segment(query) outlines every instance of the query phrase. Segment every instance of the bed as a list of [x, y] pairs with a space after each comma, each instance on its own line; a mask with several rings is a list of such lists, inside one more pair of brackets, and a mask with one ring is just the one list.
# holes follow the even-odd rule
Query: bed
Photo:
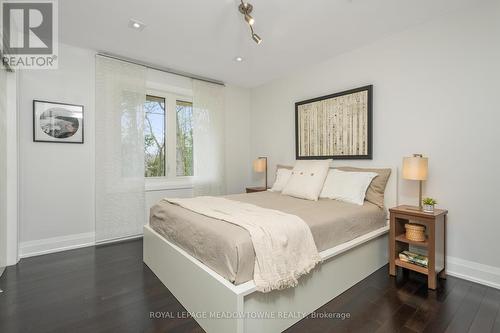
[[[252, 280], [255, 257], [253, 246], [249, 234], [245, 229], [230, 223], [201, 215], [172, 204], [163, 199], [151, 208], [150, 225], [152, 229], [231, 282], [239, 284]], [[261, 207], [274, 209], [301, 217], [309, 226], [313, 235], [318, 251], [323, 251], [385, 226], [386, 222], [386, 214], [384, 210], [373, 204], [366, 201], [364, 205], [360, 206], [329, 199], [321, 199], [316, 202], [300, 199], [268, 191], [249, 194], [242, 194], [226, 196], [227, 199], [254, 204]]]
[[[162, 200], [151, 209], [150, 224], [144, 227], [144, 261], [207, 332], [279, 332], [287, 328], [387, 263], [387, 230], [386, 211], [368, 202], [361, 206], [325, 199], [316, 202], [294, 198], [271, 192], [256, 193], [227, 196], [228, 199], [254, 204], [266, 208], [276, 209], [301, 217], [309, 226], [323, 262], [309, 274], [301, 278], [297, 287], [268, 293], [258, 293], [252, 280], [253, 273], [254, 253], [249, 233], [239, 226], [198, 214]], [[393, 173], [387, 185], [385, 202], [386, 208], [397, 204], [397, 192], [395, 182], [397, 172], [393, 168]]]

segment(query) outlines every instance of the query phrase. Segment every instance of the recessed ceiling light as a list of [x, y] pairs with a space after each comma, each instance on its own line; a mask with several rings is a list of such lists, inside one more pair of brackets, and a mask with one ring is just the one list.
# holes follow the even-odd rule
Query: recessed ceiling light
[[242, 62], [244, 59], [242, 57], [238, 56], [234, 58], [234, 61], [238, 62]]
[[144, 23], [134, 19], [130, 19], [128, 25], [129, 27], [134, 29], [137, 30], [141, 31], [147, 26]]

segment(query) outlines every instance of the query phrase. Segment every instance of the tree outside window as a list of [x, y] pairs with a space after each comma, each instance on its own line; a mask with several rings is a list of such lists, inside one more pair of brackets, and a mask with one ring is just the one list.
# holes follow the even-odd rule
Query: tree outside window
[[165, 145], [166, 141], [165, 125], [166, 121], [165, 98], [147, 95], [144, 107], [145, 120], [144, 128], [145, 146], [144, 144], [145, 154], [145, 177], [165, 177], [166, 167]]
[[177, 139], [176, 155], [177, 159], [176, 172], [176, 176], [193, 176], [193, 129], [192, 116], [193, 110], [191, 102], [177, 101], [176, 106]]

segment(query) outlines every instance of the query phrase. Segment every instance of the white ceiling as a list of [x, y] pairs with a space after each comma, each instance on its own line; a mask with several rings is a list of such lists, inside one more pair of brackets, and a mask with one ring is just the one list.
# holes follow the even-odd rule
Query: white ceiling
[[[294, 69], [317, 63], [385, 36], [438, 17], [449, 12], [480, 4], [483, 0], [255, 0], [249, 0], [254, 6], [255, 30], [264, 40], [259, 46], [251, 40], [248, 27], [237, 9], [239, 1], [231, 0], [60, 0], [59, 5], [59, 22], [60, 40], [65, 43], [115, 54], [170, 68], [216, 79], [242, 86], [253, 87], [285, 74]], [[142, 32], [128, 28], [128, 22], [131, 17], [148, 25]], [[241, 55], [245, 60], [239, 64], [232, 59]]]

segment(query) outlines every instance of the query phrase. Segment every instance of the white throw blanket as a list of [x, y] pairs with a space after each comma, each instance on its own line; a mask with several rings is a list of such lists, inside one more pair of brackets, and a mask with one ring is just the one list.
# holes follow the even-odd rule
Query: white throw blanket
[[245, 203], [218, 197], [203, 196], [194, 198], [178, 199], [164, 199], [170, 202], [192, 211], [213, 218], [223, 220], [242, 227], [250, 233], [251, 238], [255, 252], [254, 281], [258, 291], [264, 292], [296, 286], [300, 276], [308, 273], [321, 260], [309, 227], [300, 217], [276, 210], [268, 209]]

